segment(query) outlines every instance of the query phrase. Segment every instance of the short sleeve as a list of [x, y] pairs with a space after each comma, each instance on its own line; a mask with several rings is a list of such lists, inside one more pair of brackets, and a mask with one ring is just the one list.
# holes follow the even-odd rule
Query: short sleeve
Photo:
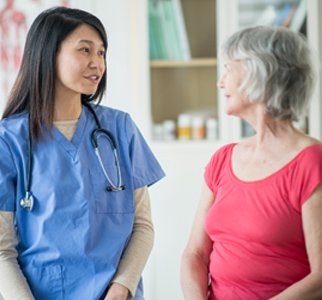
[[291, 202], [294, 207], [299, 211], [301, 210], [301, 207], [310, 196], [318, 185], [322, 183], [322, 146], [318, 145], [314, 145], [309, 147], [305, 149], [301, 156], [302, 156], [293, 171], [292, 180], [290, 190], [291, 188]]
[[165, 176], [165, 174], [144, 138], [134, 122], [129, 115], [127, 115], [126, 122], [126, 129], [129, 141], [129, 149], [130, 157], [132, 168], [132, 172], [134, 188], [135, 190], [144, 186], [150, 186], [161, 179]]
[[206, 183], [209, 189], [215, 194], [216, 194], [218, 185], [218, 182], [220, 178], [221, 173], [228, 162], [229, 164], [231, 151], [235, 144], [230, 144], [223, 147], [216, 151], [205, 168], [204, 177]]
[[16, 170], [11, 153], [7, 145], [4, 140], [0, 138], [0, 151], [1, 155], [0, 164], [0, 210], [7, 211], [14, 211], [15, 207], [15, 202], [16, 188], [15, 190], [16, 183], [16, 179], [17, 175]]

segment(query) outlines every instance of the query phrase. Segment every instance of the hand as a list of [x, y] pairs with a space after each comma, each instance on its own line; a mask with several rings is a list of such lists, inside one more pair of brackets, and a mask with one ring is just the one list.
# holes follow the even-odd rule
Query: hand
[[113, 283], [110, 287], [104, 299], [105, 300], [126, 300], [128, 296], [129, 291], [128, 290], [126, 287], [118, 283]]

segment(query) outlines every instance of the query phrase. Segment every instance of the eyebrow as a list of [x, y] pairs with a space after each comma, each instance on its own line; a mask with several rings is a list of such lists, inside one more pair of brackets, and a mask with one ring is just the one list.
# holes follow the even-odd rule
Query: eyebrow
[[[78, 44], [83, 43], [93, 44], [93, 41], [84, 39], [83, 39], [79, 41], [78, 40]], [[103, 43], [100, 45], [103, 47], [105, 47]]]

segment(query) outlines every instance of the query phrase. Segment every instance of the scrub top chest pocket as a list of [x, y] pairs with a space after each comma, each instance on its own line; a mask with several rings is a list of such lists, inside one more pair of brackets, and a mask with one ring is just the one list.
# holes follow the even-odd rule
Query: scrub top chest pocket
[[106, 177], [100, 163], [102, 163], [109, 179], [114, 185], [118, 185], [121, 178], [122, 184], [130, 185], [129, 181], [131, 177], [127, 172], [129, 172], [120, 159], [119, 166], [119, 170], [118, 168], [113, 148], [108, 137], [101, 135], [98, 140], [98, 150], [99, 148], [101, 162], [97, 159], [95, 166], [91, 168], [90, 172], [94, 197], [95, 213], [118, 214], [130, 214], [134, 213], [134, 202], [133, 191], [129, 187], [123, 190], [113, 191], [109, 191], [110, 183]]

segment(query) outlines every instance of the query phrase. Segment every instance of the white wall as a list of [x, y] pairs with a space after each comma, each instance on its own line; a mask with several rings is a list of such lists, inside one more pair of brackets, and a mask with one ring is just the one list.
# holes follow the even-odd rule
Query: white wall
[[[75, 0], [77, 7], [90, 10], [101, 19], [106, 28], [109, 41], [107, 75], [107, 92], [103, 103], [129, 112], [150, 143], [151, 147], [167, 174], [166, 178], [162, 180], [150, 189], [152, 205], [152, 213], [155, 229], [155, 244], [144, 273], [146, 300], [182, 300], [183, 298], [180, 286], [179, 274], [181, 254], [187, 241], [195, 210], [199, 200], [204, 167], [217, 148], [222, 145], [207, 142], [197, 145], [183, 143], [175, 144], [163, 144], [150, 141], [150, 128], [151, 122], [149, 98], [149, 74], [146, 18], [147, 14], [146, 0], [80, 0]], [[218, 17], [223, 17], [222, 23], [224, 28], [219, 31], [221, 35], [226, 35], [230, 31], [229, 24], [229, 17], [222, 12], [229, 12], [231, 18], [232, 9], [223, 7], [235, 1], [218, 1], [221, 8]], [[228, 129], [232, 121], [226, 117], [221, 130], [221, 136], [231, 139], [236, 139], [228, 135]], [[0, 111], [3, 103], [4, 96], [0, 99]], [[236, 4], [231, 6], [236, 9]]]
[[151, 147], [166, 173], [166, 177], [154, 186], [150, 187], [150, 191], [152, 206], [152, 215], [155, 228], [155, 244], [150, 258], [144, 272], [146, 300], [183, 300], [183, 296], [180, 285], [180, 276], [179, 278], [181, 256], [188, 239], [196, 208], [198, 204], [203, 180], [204, 168], [212, 155], [220, 146], [219, 144], [206, 142], [199, 144], [195, 144], [182, 141], [182, 143], [151, 143]]
[[145, 22], [147, 21], [147, 6], [145, 0], [124, 0], [120, 1], [116, 0], [107, 1], [99, 0], [94, 1], [93, 11], [101, 19], [107, 31], [109, 45], [108, 50], [107, 83], [107, 89], [106, 96], [103, 103], [109, 106], [114, 107], [129, 112], [134, 120], [140, 128], [145, 137], [149, 139], [150, 133], [150, 125], [149, 86], [149, 71], [147, 29]]

